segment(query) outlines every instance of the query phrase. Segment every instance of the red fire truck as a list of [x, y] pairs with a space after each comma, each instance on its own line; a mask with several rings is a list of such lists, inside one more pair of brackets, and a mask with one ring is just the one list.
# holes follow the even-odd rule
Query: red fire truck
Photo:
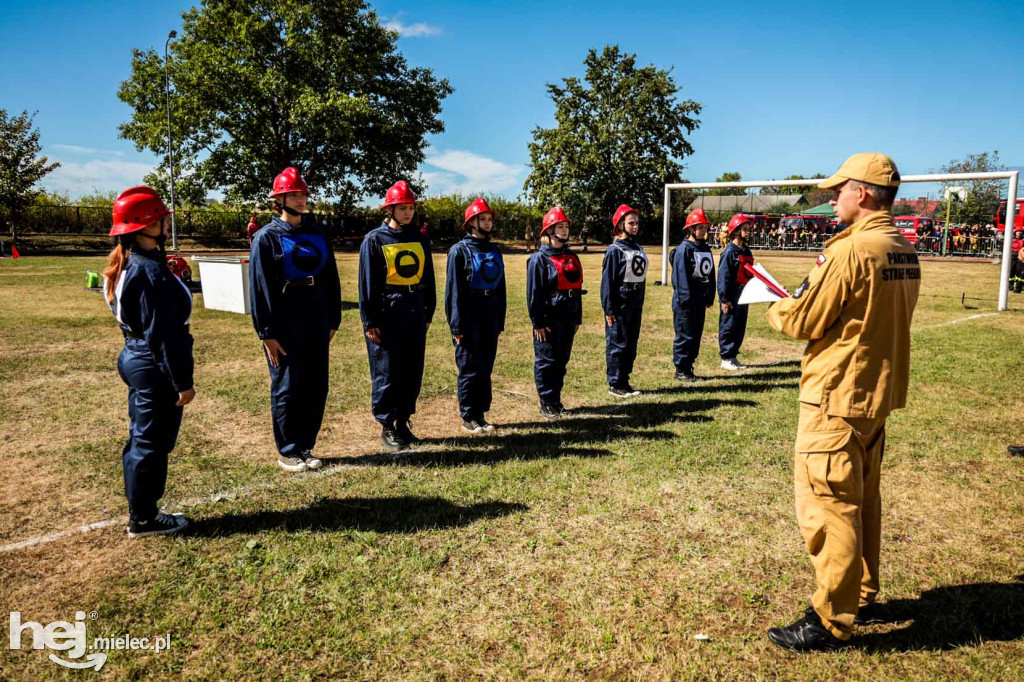
[[[1017, 205], [1013, 228], [1015, 233], [1012, 248], [1014, 252], [1019, 251], [1024, 245], [1024, 199], [1017, 199]], [[1006, 226], [1005, 223], [1007, 215], [1007, 201], [1000, 202], [994, 222], [996, 228], [999, 232], [1003, 232]]]

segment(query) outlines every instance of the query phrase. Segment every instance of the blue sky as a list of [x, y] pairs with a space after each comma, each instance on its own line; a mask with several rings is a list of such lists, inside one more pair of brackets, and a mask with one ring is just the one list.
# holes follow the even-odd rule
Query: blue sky
[[[586, 50], [615, 42], [642, 62], [672, 69], [682, 95], [703, 103], [702, 126], [690, 137], [696, 154], [686, 159], [686, 176], [693, 181], [712, 180], [725, 171], [738, 170], [745, 180], [832, 171], [850, 152], [871, 150], [893, 155], [904, 174], [923, 173], [969, 153], [998, 149], [1005, 164], [1024, 167], [1024, 2], [719, 3], [667, 2], [411, 2], [381, 0], [373, 8], [402, 35], [398, 45], [412, 65], [430, 66], [456, 89], [444, 104], [445, 132], [433, 137], [423, 171], [432, 193], [453, 190], [518, 194], [528, 169], [527, 144], [534, 126], [551, 126], [553, 109], [544, 85], [581, 71]], [[0, 105], [10, 112], [35, 109], [45, 153], [65, 164], [43, 184], [73, 194], [123, 188], [141, 180], [156, 159], [117, 137], [117, 125], [129, 117], [129, 109], [115, 98], [118, 84], [128, 76], [131, 48], [161, 47], [169, 30], [180, 28], [180, 13], [192, 3], [167, 0], [148, 2], [55, 0], [12, 4], [0, 16], [4, 37], [0, 49]], [[935, 188], [920, 186], [900, 193], [910, 197]]]

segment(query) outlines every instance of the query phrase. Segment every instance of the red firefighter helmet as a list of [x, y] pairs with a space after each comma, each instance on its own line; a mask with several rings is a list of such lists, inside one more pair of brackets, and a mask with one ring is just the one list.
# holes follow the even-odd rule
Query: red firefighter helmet
[[561, 206], [555, 206], [548, 211], [543, 218], [540, 235], [543, 236], [550, 232], [553, 226], [560, 222], [566, 222], [570, 227], [572, 222], [565, 214]]
[[146, 186], [137, 186], [125, 190], [118, 195], [113, 204], [112, 213], [112, 228], [108, 236], [120, 236], [138, 231], [160, 220], [173, 212], [166, 205], [154, 189]]
[[731, 236], [735, 230], [737, 230], [742, 224], [751, 222], [749, 216], [742, 214], [735, 214], [730, 220], [727, 227], [728, 235]]
[[299, 173], [298, 169], [294, 167], [288, 167], [283, 171], [274, 179], [273, 188], [268, 198], [273, 198], [282, 194], [294, 192], [300, 192], [308, 196], [310, 193], [306, 183]]
[[384, 202], [381, 204], [381, 208], [394, 205], [411, 204], [416, 204], [416, 198], [406, 181], [402, 180], [397, 182], [387, 190]]
[[476, 198], [465, 210], [464, 217], [463, 230], [468, 232], [468, 224], [470, 219], [479, 215], [486, 213], [490, 213], [493, 218], [494, 211], [490, 208], [485, 199], [481, 198]]
[[613, 221], [613, 230], [617, 230], [621, 220], [628, 214], [634, 214], [638, 215], [638, 211], [625, 204], [623, 204], [618, 207], [613, 216], [612, 223]]
[[702, 208], [697, 208], [689, 213], [685, 222], [685, 228], [691, 228], [700, 224], [710, 224]]

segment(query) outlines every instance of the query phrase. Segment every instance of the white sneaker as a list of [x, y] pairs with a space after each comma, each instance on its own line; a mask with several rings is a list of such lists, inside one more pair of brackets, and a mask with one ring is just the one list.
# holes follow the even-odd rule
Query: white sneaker
[[734, 371], [738, 371], [746, 368], [735, 358], [732, 359], [724, 359], [721, 364], [721, 368], [727, 370]]
[[312, 470], [320, 469], [323, 465], [323, 461], [314, 456], [310, 451], [307, 450], [300, 453], [297, 457], [305, 463], [307, 469]]

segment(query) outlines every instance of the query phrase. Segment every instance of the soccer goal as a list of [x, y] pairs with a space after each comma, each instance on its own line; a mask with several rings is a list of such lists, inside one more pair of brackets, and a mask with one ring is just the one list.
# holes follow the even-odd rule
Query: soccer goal
[[[998, 172], [940, 174], [901, 176], [901, 187], [908, 183], [954, 182], [972, 180], [1008, 180], [1008, 187], [1005, 219], [1001, 221], [1004, 226], [1002, 242], [1001, 278], [997, 310], [1004, 311], [1008, 309], [1009, 280], [1013, 255], [1012, 245], [1017, 208], [1017, 195], [1019, 171], [1000, 171]], [[669, 234], [671, 218], [671, 193], [675, 190], [702, 190], [720, 188], [736, 188], [743, 189], [769, 187], [809, 186], [819, 184], [821, 179], [803, 179], [799, 180], [771, 180], [728, 182], [674, 183], [665, 185], [664, 198], [663, 249], [661, 267], [661, 282], [667, 285], [669, 281], [668, 274], [668, 257], [671, 247]]]

